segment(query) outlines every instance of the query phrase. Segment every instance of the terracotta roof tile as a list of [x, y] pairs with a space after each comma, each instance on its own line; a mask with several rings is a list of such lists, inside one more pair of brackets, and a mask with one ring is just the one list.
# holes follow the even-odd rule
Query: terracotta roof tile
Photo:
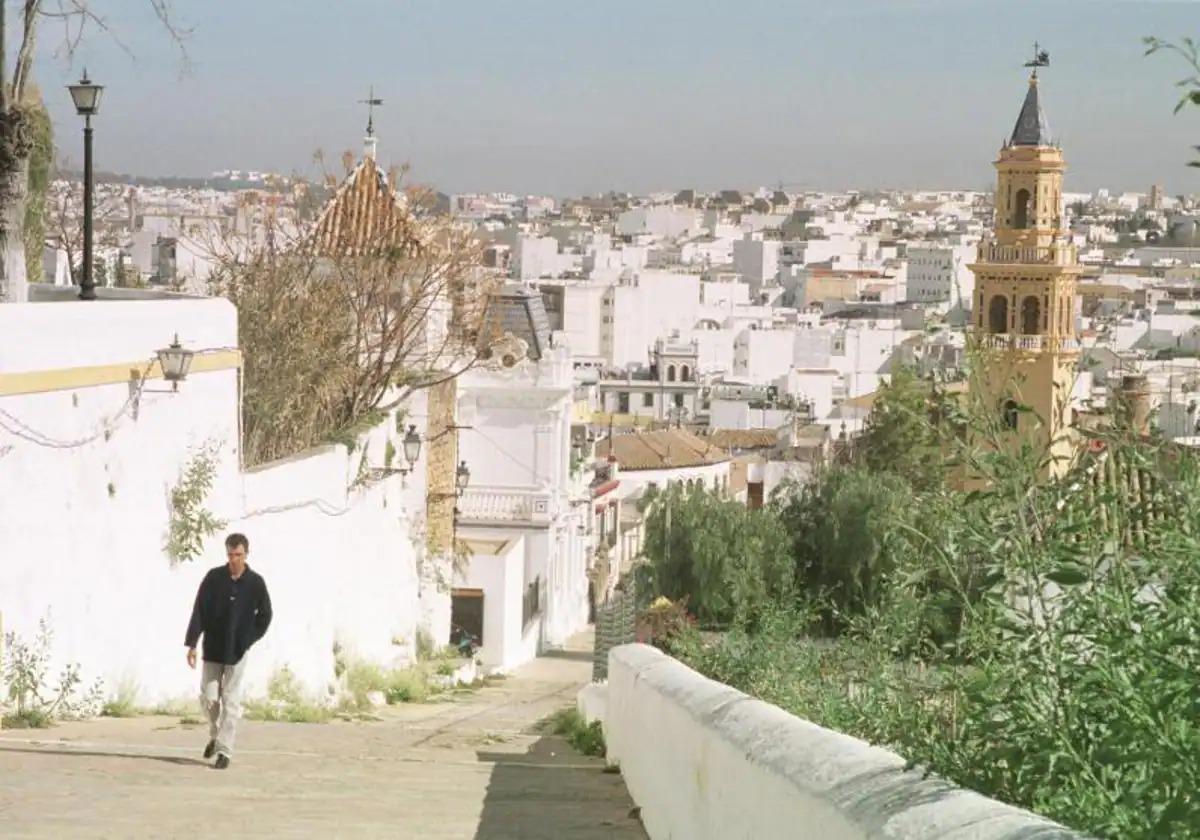
[[596, 452], [597, 457], [607, 457], [611, 453], [615, 455], [621, 470], [643, 470], [680, 468], [704, 466], [726, 462], [730, 459], [728, 452], [684, 429], [672, 429], [659, 431], [617, 435], [597, 443]]
[[714, 429], [707, 435], [707, 439], [712, 445], [724, 449], [753, 449], [774, 447], [778, 442], [778, 435], [775, 429], [719, 429]]
[[312, 248], [322, 256], [359, 256], [409, 244], [412, 233], [411, 217], [402, 200], [390, 185], [373, 158], [368, 156], [352, 171], [323, 210], [312, 234]]

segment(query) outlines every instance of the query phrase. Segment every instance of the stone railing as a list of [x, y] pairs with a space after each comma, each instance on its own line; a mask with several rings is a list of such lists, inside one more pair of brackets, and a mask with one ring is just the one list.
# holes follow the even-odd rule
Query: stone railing
[[982, 242], [979, 246], [978, 256], [979, 262], [1007, 264], [1027, 264], [1074, 265], [1077, 261], [1077, 252], [1075, 246], [1070, 244], [1058, 244], [1047, 246], [1015, 246], [1003, 245], [992, 242]]
[[944, 837], [977, 840], [1083, 840], [1083, 836], [1043, 818], [908, 768], [904, 759], [890, 751], [816, 725], [699, 674], [654, 648], [635, 644], [616, 647], [610, 652], [606, 686], [591, 686], [579, 695], [583, 714], [601, 718], [610, 762], [619, 767], [650, 840], [819, 837], [825, 840], [930, 840]]
[[986, 349], [998, 350], [1045, 351], [1077, 351], [1080, 346], [1077, 338], [1070, 336], [1029, 335], [1019, 334], [984, 334], [981, 340], [982, 346]]
[[554, 514], [551, 495], [547, 492], [534, 489], [477, 487], [466, 489], [457, 503], [460, 521], [477, 522], [523, 523], [540, 524], [549, 522]]

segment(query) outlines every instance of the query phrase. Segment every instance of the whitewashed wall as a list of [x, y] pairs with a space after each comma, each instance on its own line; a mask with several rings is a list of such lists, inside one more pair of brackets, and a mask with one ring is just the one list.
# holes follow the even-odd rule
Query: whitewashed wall
[[[48, 617], [53, 628], [55, 661], [81, 663], [85, 678], [102, 677], [111, 691], [127, 683], [144, 703], [196, 693], [197, 675], [185, 666], [183, 639], [196, 588], [206, 569], [224, 562], [222, 538], [228, 531], [243, 530], [251, 540], [250, 564], [267, 578], [277, 614], [267, 638], [251, 653], [250, 690], [260, 692], [274, 667], [288, 664], [312, 691], [324, 690], [333, 678], [333, 643], [378, 661], [401, 661], [412, 655], [418, 605], [413, 542], [400, 477], [349, 491], [361, 457], [338, 445], [244, 474], [239, 469], [239, 387], [236, 369], [192, 373], [175, 393], [143, 393], [135, 411], [125, 409], [131, 389], [125, 383], [0, 398], [0, 606], [5, 628], [31, 640], [41, 618]], [[194, 300], [29, 304], [0, 307], [0, 374], [147, 361], [177, 333], [183, 345], [197, 351], [236, 347], [236, 312], [226, 300]], [[205, 506], [229, 525], [210, 539], [200, 560], [173, 566], [164, 551], [170, 513], [169, 494], [199, 446], [216, 445], [216, 478]], [[397, 435], [391, 418], [373, 436]], [[376, 442], [371, 463], [382, 463], [383, 446]], [[160, 379], [147, 386], [157, 392], [167, 387]]]
[[826, 840], [932, 840], [951, 837], [978, 840], [1071, 840], [1082, 836], [1029, 813], [905, 769], [905, 760], [895, 754], [809, 722], [700, 675], [652, 647], [626, 644], [611, 651], [606, 698], [587, 707], [602, 710], [609, 761], [618, 765], [651, 840], [757, 840], [761, 838], [816, 837]]

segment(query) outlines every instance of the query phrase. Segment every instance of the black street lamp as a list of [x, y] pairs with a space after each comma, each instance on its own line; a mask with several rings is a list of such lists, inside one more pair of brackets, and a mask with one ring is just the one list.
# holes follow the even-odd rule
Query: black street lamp
[[422, 440], [414, 425], [410, 425], [407, 432], [402, 441], [405, 458], [408, 463], [410, 468], [415, 465], [419, 458], [422, 444]]
[[98, 112], [103, 86], [94, 84], [88, 79], [85, 67], [81, 81], [68, 87], [78, 114], [85, 118], [84, 139], [84, 223], [83, 272], [79, 297], [83, 300], [96, 300], [95, 286], [93, 280], [92, 233], [93, 219], [93, 180], [91, 116]]

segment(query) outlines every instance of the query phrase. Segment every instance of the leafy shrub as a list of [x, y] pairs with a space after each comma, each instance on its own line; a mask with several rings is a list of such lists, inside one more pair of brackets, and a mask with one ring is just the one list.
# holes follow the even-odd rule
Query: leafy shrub
[[100, 714], [107, 717], [133, 717], [142, 713], [142, 709], [136, 705], [137, 686], [133, 683], [126, 680], [120, 684], [115, 695], [103, 704]]
[[266, 721], [280, 721], [298, 723], [323, 723], [329, 721], [334, 715], [333, 709], [306, 696], [294, 674], [290, 669], [285, 666], [276, 671], [269, 680], [267, 696], [265, 700], [253, 700], [245, 703], [245, 714], [248, 719]]
[[32, 644], [25, 642], [12, 632], [5, 635], [4, 681], [8, 689], [7, 701], [15, 707], [3, 720], [5, 726], [22, 727], [41, 727], [49, 725], [56, 719], [73, 719], [94, 716], [100, 709], [102, 702], [102, 681], [98, 679], [87, 690], [82, 690], [81, 666], [77, 663], [64, 664], [56, 683], [52, 685], [48, 680], [53, 634], [48, 620], [44, 618], [39, 621], [38, 632]]
[[672, 642], [694, 626], [694, 621], [687, 611], [688, 596], [684, 597], [675, 602], [661, 596], [637, 616], [636, 636], [637, 641], [669, 650]]
[[587, 723], [576, 707], [568, 707], [557, 712], [550, 720], [552, 731], [556, 734], [564, 736], [572, 747], [582, 755], [603, 757], [606, 753], [606, 746], [600, 721]]
[[786, 533], [778, 519], [765, 511], [748, 511], [742, 504], [699, 490], [686, 490], [677, 484], [656, 495], [649, 507], [643, 551], [648, 562], [638, 567], [639, 591], [659, 594], [673, 600], [687, 596], [698, 619], [709, 624], [725, 624], [752, 613], [756, 603], [787, 598], [794, 588], [794, 572]]
[[[788, 490], [770, 506], [790, 536], [799, 583], [794, 597], [762, 599], [751, 616], [720, 635], [683, 631], [671, 643], [672, 653], [708, 675], [818, 723], [894, 749], [911, 761], [957, 782], [1102, 838], [1200, 837], [1200, 596], [1200, 463], [1194, 454], [1126, 433], [1117, 412], [1113, 429], [1098, 437], [1062, 480], [1047, 480], [1048, 455], [1021, 441], [1008, 446], [981, 420], [952, 452], [961, 475], [973, 477], [970, 493], [941, 484], [913, 491], [896, 472], [855, 465], [831, 469], [808, 488]], [[688, 535], [701, 545], [712, 535]], [[676, 587], [686, 593], [695, 576]]]

